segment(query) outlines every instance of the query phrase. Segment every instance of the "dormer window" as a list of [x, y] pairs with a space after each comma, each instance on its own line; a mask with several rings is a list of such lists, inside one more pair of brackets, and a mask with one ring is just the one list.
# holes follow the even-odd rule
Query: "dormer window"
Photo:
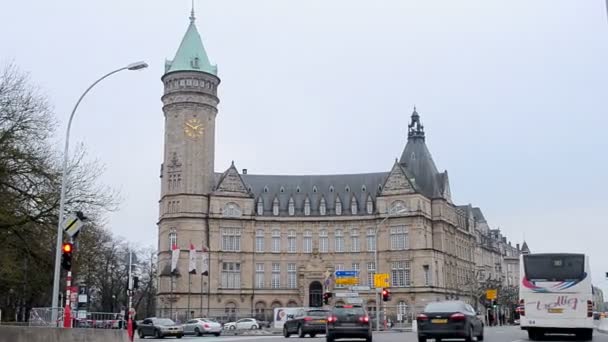
[[195, 57], [191, 62], [191, 67], [195, 69], [200, 69], [199, 61], [200, 61], [198, 57]]
[[335, 210], [336, 215], [342, 215], [342, 203], [340, 199], [340, 197], [336, 197]]
[[378, 187], [378, 191], [382, 191], [382, 185], [379, 184]]
[[268, 186], [265, 186], [263, 191], [265, 192], [263, 193], [268, 193], [269, 191], [269, 190]]
[[318, 191], [316, 186], [313, 186], [313, 191], [312, 189], [313, 193], [317, 193], [317, 191]]
[[367, 202], [366, 204], [367, 214], [370, 214], [370, 216], [373, 212], [373, 202], [371, 196], [368, 196]]
[[351, 211], [352, 215], [357, 215], [358, 209], [356, 198], [353, 195], [351, 202]]
[[301, 191], [300, 187], [298, 186], [297, 185], [296, 192], [298, 193], [302, 192]]
[[304, 215], [306, 216], [310, 216], [310, 212], [311, 210], [310, 205], [310, 201], [308, 197], [306, 197], [304, 205]]
[[320, 202], [319, 211], [320, 215], [324, 216], [325, 214], [326, 216], [326, 202], [324, 197], [322, 197]]
[[290, 199], [288, 203], [288, 212], [290, 216], [294, 216], [295, 214], [295, 204], [293, 198], [294, 197], [290, 197]]
[[264, 211], [263, 202], [261, 196], [258, 200], [257, 207], [257, 214], [258, 216], [262, 216]]
[[332, 193], [334, 192], [334, 187], [332, 186], [329, 187], [329, 192]]
[[366, 192], [367, 190], [365, 185], [362, 185], [361, 190], [362, 192]]
[[347, 185], [345, 188], [345, 190], [346, 192], [350, 192], [350, 187]]
[[275, 199], [273, 201], [273, 214], [274, 216], [278, 216], [279, 214], [279, 202], [277, 198], [275, 196]]
[[280, 188], [280, 193], [284, 193], [285, 191], [285, 189], [282, 185]]

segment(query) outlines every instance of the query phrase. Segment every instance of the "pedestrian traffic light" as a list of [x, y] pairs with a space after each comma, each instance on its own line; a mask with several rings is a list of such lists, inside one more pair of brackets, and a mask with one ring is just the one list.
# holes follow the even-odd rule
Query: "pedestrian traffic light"
[[62, 268], [66, 270], [67, 271], [71, 271], [72, 261], [73, 243], [64, 243], [62, 246], [62, 257], [61, 262]]
[[325, 292], [323, 296], [323, 303], [326, 305], [328, 305], [331, 297], [332, 297], [332, 293], [330, 292]]
[[390, 299], [391, 294], [389, 289], [385, 288], [383, 288], [382, 291], [382, 298], [384, 302], [389, 301], [390, 301], [391, 297]]

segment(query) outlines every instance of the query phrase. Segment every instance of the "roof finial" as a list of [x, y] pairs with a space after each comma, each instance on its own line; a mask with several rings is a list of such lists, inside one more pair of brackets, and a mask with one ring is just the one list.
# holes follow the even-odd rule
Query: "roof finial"
[[421, 122], [419, 114], [417, 113], [416, 106], [414, 106], [414, 108], [413, 112], [411, 116], [411, 122], [408, 126], [408, 138], [415, 138], [419, 137], [423, 139], [423, 141], [425, 136], [424, 131], [424, 127]]
[[195, 17], [194, 4], [194, 0], [192, 0], [191, 14], [190, 19], [189, 17], [191, 23], [195, 23], [194, 22], [196, 18]]

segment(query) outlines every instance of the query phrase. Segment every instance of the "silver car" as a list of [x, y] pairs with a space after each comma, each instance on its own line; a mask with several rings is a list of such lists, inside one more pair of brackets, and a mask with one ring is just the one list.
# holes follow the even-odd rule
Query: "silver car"
[[184, 328], [184, 334], [193, 334], [199, 336], [206, 334], [212, 334], [218, 336], [221, 334], [222, 328], [221, 324], [211, 319], [205, 318], [196, 318], [186, 322], [183, 326]]

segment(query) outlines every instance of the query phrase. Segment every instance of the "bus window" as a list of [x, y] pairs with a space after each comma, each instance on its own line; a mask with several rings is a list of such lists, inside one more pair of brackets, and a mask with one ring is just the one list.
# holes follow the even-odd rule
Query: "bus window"
[[526, 277], [531, 281], [558, 281], [579, 280], [585, 277], [584, 269], [585, 261], [583, 254], [569, 254], [553, 255], [536, 254], [534, 255], [524, 255], [523, 259]]

